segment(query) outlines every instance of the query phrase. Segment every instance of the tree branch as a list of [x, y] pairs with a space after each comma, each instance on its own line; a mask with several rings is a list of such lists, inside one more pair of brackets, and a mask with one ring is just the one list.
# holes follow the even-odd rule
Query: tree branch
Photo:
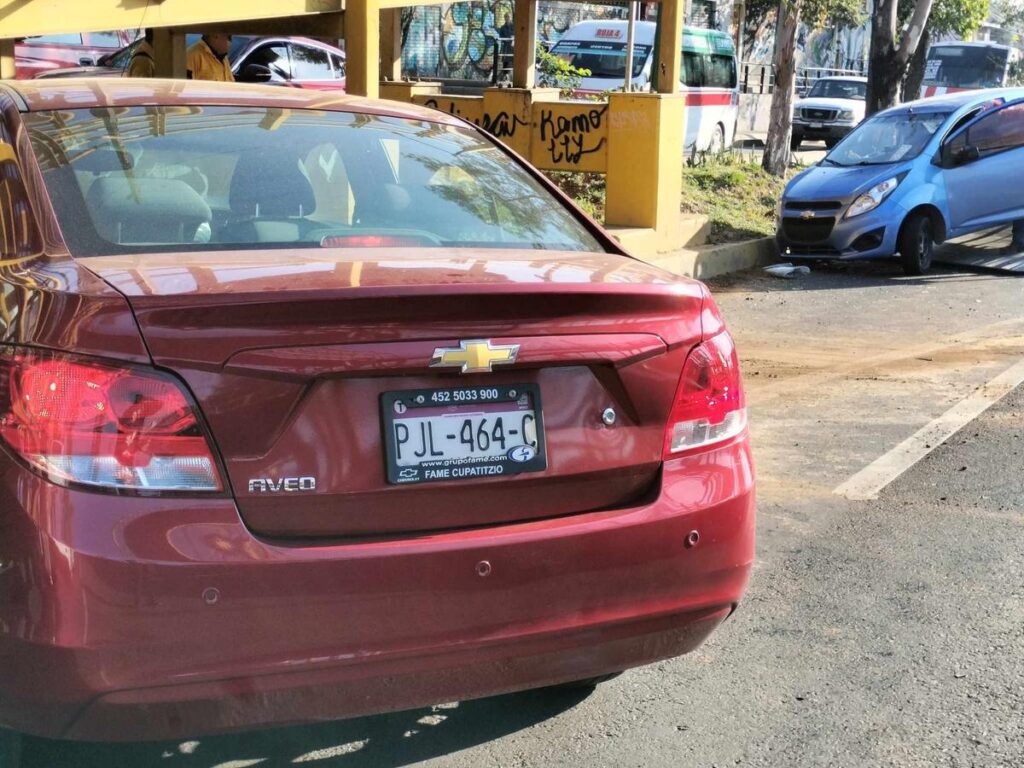
[[916, 0], [914, 11], [907, 30], [900, 42], [896, 57], [897, 65], [901, 72], [905, 69], [911, 55], [918, 45], [931, 11], [933, 0]]

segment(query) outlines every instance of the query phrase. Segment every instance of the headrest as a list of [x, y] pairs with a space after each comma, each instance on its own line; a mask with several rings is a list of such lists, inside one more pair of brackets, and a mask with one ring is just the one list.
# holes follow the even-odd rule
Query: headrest
[[171, 219], [209, 221], [211, 217], [211, 210], [205, 201], [193, 188], [183, 181], [175, 179], [145, 178], [130, 178], [122, 176], [97, 178], [90, 186], [86, 201], [94, 217], [109, 216], [118, 219], [133, 217], [149, 219]]
[[273, 154], [258, 152], [249, 152], [240, 157], [231, 181], [229, 204], [233, 213], [240, 216], [279, 217], [308, 216], [313, 212], [316, 206], [313, 190], [309, 181], [299, 168], [297, 158], [287, 153]]

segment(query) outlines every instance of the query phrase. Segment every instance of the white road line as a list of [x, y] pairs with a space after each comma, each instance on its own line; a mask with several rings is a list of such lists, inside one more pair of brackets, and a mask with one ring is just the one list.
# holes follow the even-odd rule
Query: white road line
[[854, 475], [835, 489], [833, 493], [854, 500], [867, 500], [877, 498], [880, 491], [981, 414], [1024, 382], [1024, 359], [981, 387], [910, 437]]

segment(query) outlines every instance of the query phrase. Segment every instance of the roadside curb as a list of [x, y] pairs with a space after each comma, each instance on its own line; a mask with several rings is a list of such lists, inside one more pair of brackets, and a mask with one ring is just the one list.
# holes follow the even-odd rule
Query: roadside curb
[[702, 280], [771, 263], [777, 260], [778, 256], [774, 238], [766, 237], [760, 239], [700, 247], [655, 254], [637, 255], [641, 260], [675, 274]]

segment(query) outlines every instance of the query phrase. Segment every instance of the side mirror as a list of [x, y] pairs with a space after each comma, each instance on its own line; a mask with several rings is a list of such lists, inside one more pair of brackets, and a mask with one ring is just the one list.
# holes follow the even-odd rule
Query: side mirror
[[240, 82], [259, 83], [267, 83], [271, 81], [272, 77], [271, 70], [267, 66], [256, 64], [248, 64], [242, 70], [237, 78]]

